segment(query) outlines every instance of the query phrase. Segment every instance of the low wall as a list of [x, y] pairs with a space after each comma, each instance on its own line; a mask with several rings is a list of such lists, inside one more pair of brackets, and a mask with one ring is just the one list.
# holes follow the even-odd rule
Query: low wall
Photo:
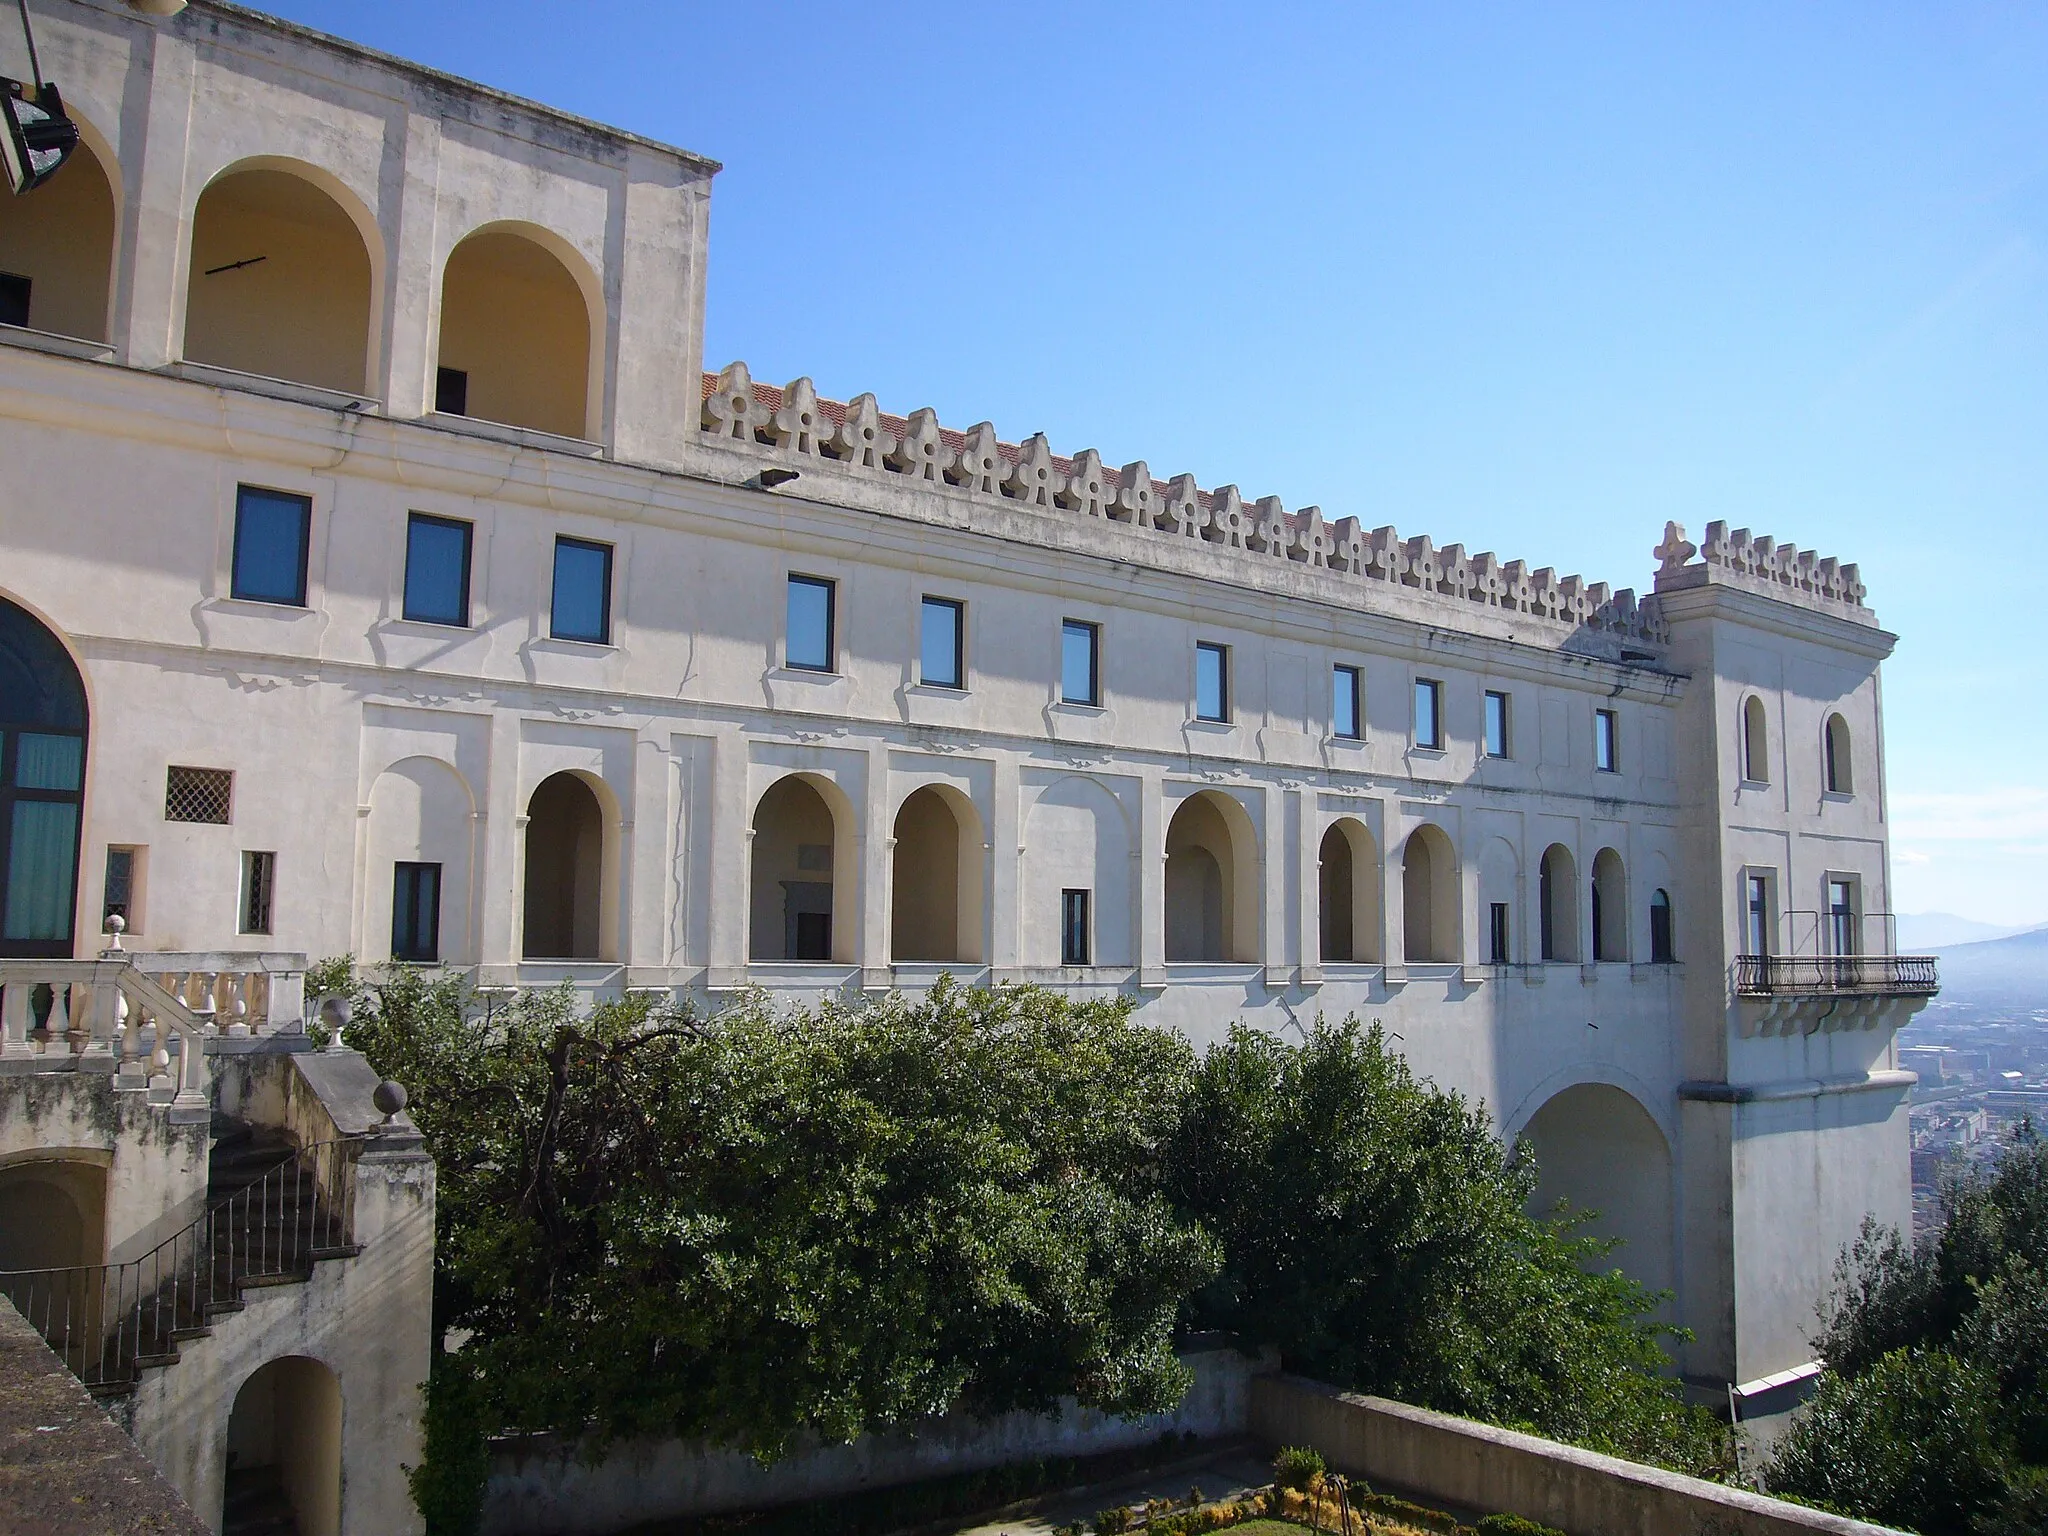
[[499, 1443], [486, 1494], [482, 1536], [604, 1536], [637, 1523], [784, 1504], [1054, 1457], [1083, 1456], [1140, 1446], [1172, 1433], [1209, 1439], [1244, 1433], [1251, 1379], [1261, 1365], [1231, 1347], [1186, 1352], [1195, 1382], [1176, 1412], [1129, 1421], [1070, 1405], [1056, 1416], [1015, 1413], [988, 1420], [949, 1415], [908, 1432], [864, 1436], [850, 1444], [809, 1448], [765, 1468], [745, 1453], [672, 1440], [624, 1442], [594, 1466], [579, 1459], [574, 1443], [548, 1436]]
[[1250, 1433], [1267, 1444], [1313, 1446], [1333, 1469], [1430, 1500], [1480, 1511], [1514, 1513], [1583, 1536], [1893, 1536], [1887, 1528], [1823, 1513], [1744, 1491], [1380, 1398], [1348, 1394], [1298, 1377], [1266, 1374], [1249, 1383]]

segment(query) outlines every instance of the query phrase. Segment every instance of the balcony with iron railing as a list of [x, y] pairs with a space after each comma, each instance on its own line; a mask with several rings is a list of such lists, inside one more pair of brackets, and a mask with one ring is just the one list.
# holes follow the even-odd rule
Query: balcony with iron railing
[[1930, 955], [1742, 955], [1736, 959], [1735, 990], [1738, 997], [1753, 999], [1808, 996], [1871, 997], [1932, 997], [1939, 989], [1937, 958]]

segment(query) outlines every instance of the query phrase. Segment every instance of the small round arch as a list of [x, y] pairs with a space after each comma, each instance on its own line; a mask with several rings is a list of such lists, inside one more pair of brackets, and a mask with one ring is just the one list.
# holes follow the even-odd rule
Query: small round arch
[[602, 282], [583, 255], [569, 242], [545, 227], [521, 221], [494, 221], [470, 230], [449, 250], [440, 275], [437, 345], [431, 395], [435, 410], [573, 438], [596, 440], [600, 432], [606, 306]]
[[1825, 723], [1822, 746], [1825, 788], [1829, 793], [1847, 795], [1854, 794], [1853, 754], [1850, 729], [1844, 715], [1837, 712], [1829, 714]]
[[1770, 782], [1768, 723], [1765, 707], [1760, 695], [1750, 694], [1743, 701], [1741, 717], [1741, 767], [1743, 779], [1751, 783], [1766, 784]]

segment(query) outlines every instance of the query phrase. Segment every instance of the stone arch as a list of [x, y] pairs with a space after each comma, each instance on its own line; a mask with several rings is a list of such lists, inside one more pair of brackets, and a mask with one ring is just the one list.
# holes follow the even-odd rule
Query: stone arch
[[1624, 962], [1631, 959], [1628, 912], [1628, 891], [1625, 867], [1619, 853], [1610, 846], [1597, 851], [1593, 862], [1590, 888], [1593, 959], [1597, 962]]
[[89, 705], [84, 675], [63, 638], [31, 610], [0, 596], [0, 956], [69, 958], [74, 950], [88, 737]]
[[1576, 1082], [1550, 1095], [1521, 1128], [1520, 1135], [1533, 1149], [1540, 1177], [1530, 1208], [1546, 1213], [1562, 1199], [1578, 1210], [1598, 1212], [1585, 1229], [1595, 1236], [1620, 1239], [1622, 1244], [1606, 1261], [1653, 1290], [1673, 1289], [1675, 1281], [1672, 1161], [1668, 1137], [1638, 1097], [1625, 1088], [1606, 1082]]
[[1456, 963], [1461, 952], [1459, 871], [1456, 852], [1447, 833], [1437, 826], [1426, 822], [1412, 831], [1403, 847], [1403, 955], [1408, 963]]
[[1168, 962], [1251, 963], [1258, 959], [1259, 930], [1257, 833], [1246, 810], [1236, 799], [1217, 790], [1199, 790], [1179, 801], [1167, 828], [1164, 891], [1165, 958]]
[[280, 157], [262, 156], [235, 162], [211, 179], [193, 206], [183, 331], [184, 360], [355, 395], [374, 395], [385, 249], [373, 214], [338, 177], [314, 165]]
[[1319, 856], [1319, 925], [1322, 960], [1327, 963], [1378, 963], [1382, 960], [1381, 864], [1377, 842], [1363, 821], [1347, 816], [1331, 821], [1323, 836]]
[[[450, 249], [441, 273], [436, 369], [431, 392], [437, 410], [574, 438], [596, 440], [600, 434], [606, 306], [601, 282], [575, 247], [544, 227], [517, 221], [497, 221], [471, 230]], [[463, 381], [459, 392], [448, 382], [458, 373]]]
[[30, 328], [97, 342], [108, 341], [122, 198], [119, 162], [106, 138], [67, 101], [67, 111], [80, 130], [80, 144], [57, 174], [30, 199], [0, 198], [0, 273], [28, 280], [26, 315], [19, 321]]
[[1741, 727], [1742, 777], [1750, 782], [1762, 784], [1770, 781], [1768, 721], [1764, 703], [1757, 694], [1749, 694], [1742, 704]]
[[[412, 957], [462, 965], [475, 959], [471, 908], [475, 801], [470, 785], [457, 769], [440, 759], [416, 755], [389, 765], [371, 783], [366, 835], [363, 929], [357, 952], [372, 961], [394, 957], [401, 926], [400, 905], [432, 899], [432, 913], [405, 913], [413, 928], [431, 922], [434, 954]], [[433, 869], [431, 881], [411, 871]]]
[[1576, 963], [1580, 960], [1580, 936], [1577, 865], [1571, 852], [1563, 843], [1553, 843], [1544, 851], [1539, 868], [1539, 913], [1541, 957], [1545, 962]]
[[104, 1263], [107, 1251], [106, 1204], [109, 1159], [106, 1153], [48, 1148], [0, 1164], [0, 1273], [70, 1268]]
[[859, 875], [854, 847], [856, 822], [853, 805], [841, 787], [822, 774], [795, 771], [778, 778], [757, 799], [751, 822], [749, 957], [756, 961], [857, 963]]
[[1854, 777], [1851, 733], [1845, 717], [1839, 712], [1829, 713], [1824, 726], [1822, 746], [1825, 789], [1831, 793], [1847, 795], [1854, 793]]
[[[1503, 836], [1488, 836], [1476, 860], [1479, 891], [1479, 915], [1478, 952], [1487, 963], [1514, 963], [1518, 955], [1526, 960], [1525, 941], [1517, 934], [1521, 891], [1519, 854], [1513, 844]], [[1494, 907], [1506, 908], [1505, 943], [1496, 954]]]
[[325, 1363], [307, 1356], [293, 1355], [272, 1359], [252, 1373], [237, 1391], [228, 1417], [223, 1504], [286, 1506], [300, 1536], [340, 1536], [344, 1402], [339, 1379]]
[[1099, 780], [1082, 774], [1067, 774], [1045, 787], [1032, 803], [1024, 818], [1020, 959], [1028, 966], [1056, 967], [1061, 963], [1062, 896], [1069, 889], [1089, 892], [1093, 965], [1124, 966], [1136, 963], [1132, 934], [1131, 837], [1128, 815], [1120, 798]]
[[522, 954], [526, 960], [592, 961], [609, 957], [615, 944], [616, 918], [614, 897], [618, 808], [603, 780], [590, 772], [570, 769], [550, 774], [531, 792], [526, 809]]
[[982, 902], [985, 840], [979, 814], [968, 796], [949, 784], [924, 784], [911, 791], [899, 806], [893, 825], [891, 936], [892, 961], [980, 963], [984, 960]]

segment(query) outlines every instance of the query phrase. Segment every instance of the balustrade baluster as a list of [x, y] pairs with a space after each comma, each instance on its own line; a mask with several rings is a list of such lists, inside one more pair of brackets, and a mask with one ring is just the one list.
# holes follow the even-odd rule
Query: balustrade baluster
[[29, 1058], [38, 1054], [28, 1036], [34, 1020], [31, 1009], [32, 984], [21, 980], [11, 980], [0, 987], [0, 1058], [13, 1059]]
[[251, 1019], [248, 998], [248, 984], [250, 979], [247, 973], [221, 973], [219, 977], [219, 989], [222, 1011], [226, 1021], [223, 1033], [233, 1038], [247, 1038], [251, 1032]]

